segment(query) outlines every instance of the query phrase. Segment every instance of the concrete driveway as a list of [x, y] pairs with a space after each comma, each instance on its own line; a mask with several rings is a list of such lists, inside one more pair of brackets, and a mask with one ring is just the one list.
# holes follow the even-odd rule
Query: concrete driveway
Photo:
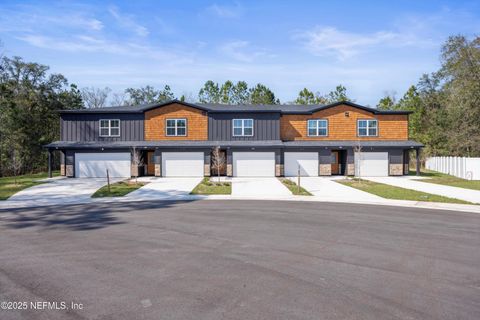
[[149, 183], [141, 188], [127, 195], [121, 199], [122, 201], [137, 200], [152, 200], [175, 199], [185, 197], [200, 183], [203, 178], [199, 177], [148, 177], [144, 179], [139, 179], [139, 181], [148, 181]]
[[96, 204], [7, 210], [0, 210], [0, 301], [61, 301], [82, 303], [82, 310], [0, 310], [1, 320], [38, 319], [196, 319], [383, 319], [467, 319], [478, 320], [480, 312], [480, 229], [480, 215], [450, 211], [329, 203], [227, 200], [229, 201], [144, 202]]
[[476, 190], [429, 183], [418, 181], [413, 177], [405, 176], [398, 177], [370, 177], [364, 178], [374, 182], [386, 184], [403, 188], [419, 191], [451, 198], [454, 198], [474, 203], [480, 203], [480, 191]]
[[[106, 178], [62, 178], [47, 179], [45, 183], [25, 189], [15, 194], [5, 201], [0, 204], [0, 207], [11, 207], [57, 205], [72, 203], [81, 203], [90, 201], [91, 195], [98, 189], [107, 184]], [[111, 183], [124, 180], [120, 178], [111, 178]]]
[[[344, 177], [301, 177], [300, 182], [301, 186], [318, 198], [325, 201], [354, 202], [386, 202], [384, 198], [353, 188], [335, 182], [335, 180], [342, 179]], [[297, 178], [293, 177], [288, 178], [296, 183], [297, 183]]]
[[292, 194], [277, 178], [273, 177], [257, 177], [253, 178], [233, 177], [232, 180], [232, 196], [251, 197], [257, 197], [261, 199], [265, 197], [281, 197], [292, 196]]

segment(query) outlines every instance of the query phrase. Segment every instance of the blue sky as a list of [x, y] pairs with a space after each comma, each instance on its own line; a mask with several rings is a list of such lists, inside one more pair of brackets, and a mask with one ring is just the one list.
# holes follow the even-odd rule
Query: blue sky
[[0, 0], [0, 38], [3, 44], [3, 53], [8, 56], [19, 55], [27, 60], [49, 65], [52, 72], [62, 73], [72, 82], [82, 86], [110, 87], [115, 92], [121, 92], [127, 87], [137, 87], [149, 84], [158, 87], [169, 84], [177, 95], [185, 94], [194, 98], [205, 81], [245, 80], [251, 85], [260, 82], [272, 88], [282, 102], [292, 101], [303, 87], [326, 94], [340, 83], [346, 86], [350, 95], [357, 103], [375, 105], [386, 92], [401, 96], [411, 84], [416, 84], [421, 74], [435, 71], [439, 65], [440, 46], [449, 35], [458, 34], [472, 36], [480, 32], [480, 3], [476, 1], [230, 1], [223, 2], [207, 1], [83, 1], [37, 2]]

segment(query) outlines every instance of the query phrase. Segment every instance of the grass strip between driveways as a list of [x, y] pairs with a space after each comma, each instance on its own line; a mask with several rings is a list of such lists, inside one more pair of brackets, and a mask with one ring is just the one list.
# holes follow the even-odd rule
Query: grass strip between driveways
[[210, 178], [206, 177], [190, 192], [190, 194], [197, 195], [212, 195], [216, 194], [227, 195], [231, 194], [232, 190], [231, 182], [219, 182], [210, 180]]
[[291, 191], [293, 195], [310, 196], [312, 196], [313, 195], [302, 187], [299, 188], [297, 184], [291, 180], [286, 178], [279, 178], [280, 181]]
[[91, 197], [93, 198], [110, 197], [121, 197], [126, 195], [136, 190], [147, 184], [143, 182], [137, 182], [130, 180], [125, 180], [118, 182], [110, 184], [110, 193], [108, 190], [108, 186], [106, 185], [97, 190]]
[[[430, 179], [419, 179], [418, 181], [437, 184], [450, 186], [463, 188], [476, 190], [480, 190], [480, 180], [467, 180], [463, 179], [450, 175], [445, 174], [438, 172], [426, 170], [421, 170], [420, 176], [424, 177], [428, 177]], [[415, 173], [413, 170], [408, 173], [414, 177]]]
[[344, 185], [368, 192], [387, 199], [434, 202], [466, 204], [474, 204], [469, 202], [457, 199], [427, 193], [409, 189], [402, 188], [385, 184], [370, 181], [361, 179], [346, 179], [342, 180], [335, 180], [335, 181]]
[[[40, 173], [28, 174], [17, 176], [15, 185], [15, 177], [4, 177], [0, 178], [0, 200], [5, 200], [16, 193], [24, 189], [37, 185], [45, 183], [45, 181], [38, 181], [38, 180], [47, 178], [48, 174], [44, 172]], [[58, 176], [60, 171], [53, 171], [52, 174], [54, 176]]]

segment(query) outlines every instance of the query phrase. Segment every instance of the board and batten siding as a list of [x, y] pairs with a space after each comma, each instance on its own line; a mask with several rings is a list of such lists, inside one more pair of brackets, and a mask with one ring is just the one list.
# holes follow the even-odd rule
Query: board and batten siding
[[[209, 119], [208, 136], [209, 140], [218, 141], [240, 141], [247, 140], [245, 141], [254, 140], [256, 141], [261, 140], [280, 140], [280, 113], [209, 113]], [[233, 136], [232, 119], [254, 119], [254, 135], [242, 137]]]
[[[61, 114], [61, 140], [64, 141], [140, 141], [144, 140], [144, 114], [112, 114], [114, 113], [102, 114], [97, 113], [93, 114]], [[99, 132], [99, 119], [120, 119], [120, 137], [100, 137]]]

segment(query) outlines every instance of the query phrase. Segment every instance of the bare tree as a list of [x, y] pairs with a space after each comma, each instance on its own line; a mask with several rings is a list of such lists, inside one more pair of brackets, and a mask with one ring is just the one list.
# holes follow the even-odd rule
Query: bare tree
[[17, 185], [17, 177], [21, 169], [23, 164], [22, 162], [22, 158], [21, 158], [17, 149], [18, 148], [13, 148], [12, 153], [12, 157], [10, 165], [14, 176], [14, 184]]
[[86, 108], [101, 108], [106, 107], [106, 105], [107, 99], [111, 91], [111, 89], [107, 87], [103, 88], [88, 87], [81, 89], [81, 95], [84, 102]]
[[143, 158], [141, 155], [140, 151], [138, 151], [136, 147], [132, 147], [131, 149], [132, 159], [132, 165], [133, 167], [132, 174], [135, 178], [135, 183], [138, 184], [139, 169], [138, 168], [144, 164], [143, 162]]
[[[353, 149], [354, 153], [354, 163], [355, 161], [354, 168], [354, 175], [359, 178], [361, 177], [361, 166], [360, 166], [362, 155], [362, 149], [361, 141], [359, 140], [357, 140], [356, 144]], [[360, 183], [361, 179], [358, 179], [359, 183]], [[358, 167], [358, 171], [357, 169]]]
[[225, 166], [226, 162], [225, 155], [223, 152], [222, 153], [219, 146], [218, 146], [214, 148], [212, 152], [212, 164], [216, 170], [217, 175], [218, 179], [218, 182], [220, 182], [220, 173], [221, 169]]
[[110, 103], [111, 106], [125, 106], [130, 104], [129, 101], [127, 94], [123, 92], [119, 92], [121, 93], [113, 93], [112, 96]]

